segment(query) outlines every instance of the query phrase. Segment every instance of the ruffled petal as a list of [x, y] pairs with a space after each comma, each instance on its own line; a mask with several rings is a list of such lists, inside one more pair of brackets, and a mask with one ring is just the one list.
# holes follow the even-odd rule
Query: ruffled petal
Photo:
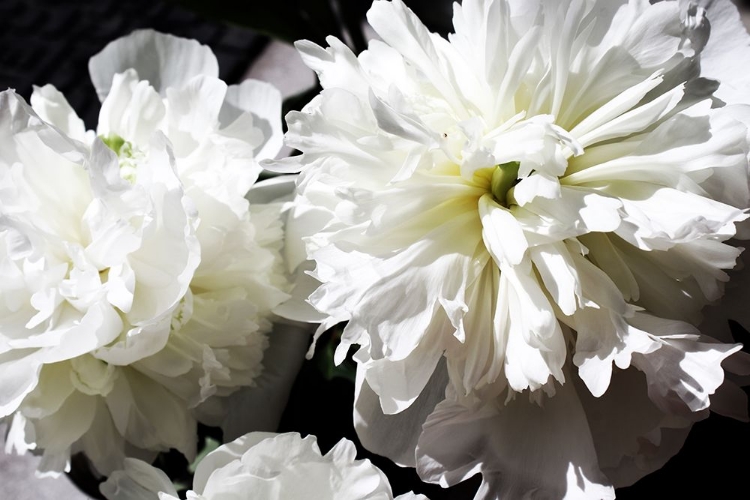
[[111, 474], [105, 482], [100, 485], [100, 492], [109, 500], [164, 500], [162, 494], [170, 495], [178, 499], [178, 494], [168, 476], [159, 469], [153, 467], [139, 460], [129, 458], [124, 460], [124, 469]]
[[368, 450], [386, 456], [399, 465], [414, 467], [417, 442], [422, 426], [435, 407], [444, 397], [447, 375], [442, 363], [434, 373], [417, 399], [404, 411], [391, 415], [384, 414], [380, 404], [380, 398], [371, 388], [361, 370], [357, 374], [355, 389], [354, 424], [359, 439]]
[[633, 368], [615, 372], [607, 390], [602, 396], [595, 397], [585, 388], [577, 384], [579, 398], [586, 415], [601, 469], [617, 488], [627, 486], [644, 476], [662, 467], [666, 461], [679, 451], [693, 423], [687, 420], [671, 417], [661, 411], [647, 396], [645, 376]]
[[283, 135], [281, 121], [281, 94], [275, 87], [265, 82], [253, 80], [244, 80], [241, 84], [228, 87], [226, 97], [222, 105], [219, 116], [222, 134], [229, 137], [241, 139], [247, 142], [253, 149], [254, 160], [259, 161], [275, 157], [283, 145]]
[[64, 134], [72, 139], [86, 143], [90, 142], [91, 136], [87, 133], [83, 122], [72, 108], [65, 97], [52, 84], [48, 84], [41, 87], [35, 86], [30, 101], [31, 105], [34, 110], [42, 119], [58, 128]]
[[525, 498], [614, 498], [614, 490], [599, 468], [596, 452], [583, 409], [571, 385], [566, 384], [557, 388], [554, 396], [544, 400], [542, 405], [531, 402], [522, 394], [506, 404], [488, 404], [475, 408], [468, 408], [449, 398], [439, 404], [424, 424], [417, 450], [417, 469], [423, 480], [439, 483], [444, 487], [455, 484], [481, 471], [484, 483], [474, 499]]
[[188, 40], [150, 30], [137, 30], [129, 35], [110, 43], [89, 61], [89, 71], [100, 100], [104, 101], [110, 91], [114, 75], [131, 68], [135, 70], [142, 79], [148, 81], [163, 97], [168, 87], [177, 87], [194, 76], [203, 75], [218, 78], [218, 63], [210, 49], [194, 40]]

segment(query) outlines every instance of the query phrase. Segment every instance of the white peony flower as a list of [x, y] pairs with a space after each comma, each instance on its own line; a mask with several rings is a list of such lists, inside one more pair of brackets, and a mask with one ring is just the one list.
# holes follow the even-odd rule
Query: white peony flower
[[[356, 460], [356, 448], [350, 440], [342, 439], [326, 454], [322, 455], [314, 436], [301, 437], [298, 433], [279, 434], [255, 432], [243, 436], [230, 443], [221, 446], [206, 456], [197, 466], [192, 490], [187, 492], [187, 499], [206, 500], [232, 498], [257, 498], [267, 500], [394, 500], [391, 488], [385, 475], [368, 460]], [[115, 472], [100, 487], [102, 494], [109, 500], [171, 500], [180, 498], [168, 477], [161, 471], [137, 459], [125, 459], [125, 470]], [[425, 496], [408, 493], [395, 498], [402, 500], [428, 500]]]
[[[695, 327], [704, 304], [717, 300], [741, 250], [726, 243], [748, 214], [748, 116], [745, 107], [726, 105], [711, 94], [731, 96], [740, 80], [718, 83], [699, 77], [706, 41], [716, 55], [716, 42], [709, 38], [711, 12], [674, 2], [587, 0], [467, 0], [454, 8], [455, 33], [447, 40], [428, 32], [401, 0], [375, 1], [367, 17], [380, 38], [357, 58], [335, 37], [326, 49], [305, 41], [296, 44], [306, 63], [317, 72], [324, 90], [301, 112], [288, 114], [288, 143], [304, 154], [276, 164], [277, 170], [301, 170], [296, 227], [308, 228], [307, 253], [317, 263], [313, 276], [322, 283], [308, 300], [329, 318], [320, 329], [348, 320], [336, 358], [341, 363], [351, 345], [359, 344], [355, 420], [363, 445], [404, 465], [417, 466], [421, 478], [447, 486], [481, 472], [485, 480], [476, 498], [613, 498], [613, 486], [627, 485], [659, 467], [679, 449], [692, 422], [706, 416], [710, 403], [717, 411], [746, 418], [745, 402], [724, 379], [723, 360], [740, 349], [701, 335]], [[720, 65], [706, 63], [710, 77], [721, 77]], [[737, 13], [718, 1], [717, 15]]]
[[57, 472], [65, 468], [71, 453], [83, 451], [99, 471], [105, 474], [121, 466], [125, 455], [152, 457], [155, 452], [176, 448], [190, 459], [195, 455], [196, 419], [215, 426], [226, 418], [225, 397], [243, 386], [254, 386], [262, 371], [272, 308], [286, 299], [288, 284], [280, 253], [283, 242], [281, 203], [249, 205], [244, 196], [261, 171], [256, 161], [274, 156], [281, 145], [280, 96], [272, 86], [255, 80], [229, 87], [219, 79], [216, 59], [208, 48], [195, 42], [142, 30], [112, 43], [90, 61], [91, 74], [103, 102], [97, 132], [88, 132], [62, 95], [50, 85], [34, 90], [31, 110], [12, 90], [0, 94], [0, 376], [0, 417], [12, 417], [7, 449], [35, 449], [44, 454], [40, 471]]

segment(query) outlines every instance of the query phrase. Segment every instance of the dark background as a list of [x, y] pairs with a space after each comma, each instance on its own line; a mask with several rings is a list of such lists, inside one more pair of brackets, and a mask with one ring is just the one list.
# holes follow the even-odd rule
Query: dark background
[[[367, 2], [350, 1], [332, 18], [329, 13], [319, 14], [320, 0], [287, 0], [234, 2], [223, 0], [185, 0], [188, 7], [158, 0], [86, 0], [70, 1], [34, 0], [0, 0], [0, 89], [14, 88], [28, 100], [33, 85], [53, 84], [62, 91], [90, 128], [95, 128], [99, 105], [87, 71], [88, 59], [111, 41], [138, 28], [150, 28], [180, 36], [194, 38], [210, 46], [218, 58], [222, 79], [229, 83], [238, 83], [269, 41], [267, 36], [258, 32], [258, 26], [278, 27], [274, 35], [282, 39], [307, 38], [321, 43], [324, 35], [331, 32], [345, 38], [336, 23], [353, 26], [367, 8]], [[750, 498], [750, 458], [750, 425], [715, 415], [696, 424], [682, 451], [661, 470], [618, 492], [619, 499], [678, 498], [699, 498], [736, 499]], [[293, 390], [291, 400], [282, 421], [280, 430], [316, 434], [324, 453], [343, 436], [357, 442], [352, 423], [353, 384], [343, 373], [326, 373], [318, 354], [315, 359], [305, 363]], [[360, 458], [368, 457], [387, 474], [396, 494], [411, 490], [427, 494], [432, 500], [472, 498], [477, 481], [446, 491], [436, 486], [421, 484], [413, 470], [398, 468], [385, 459], [367, 453], [360, 447]], [[449, 1], [405, 0], [433, 30], [445, 32], [450, 29]], [[351, 43], [360, 49], [365, 40], [350, 31]], [[17, 479], [6, 470], [0, 469], [0, 483]], [[736, 329], [737, 341], [750, 342], [750, 334]], [[256, 29], [226, 24], [220, 19], [227, 19]], [[86, 474], [77, 474], [78, 479], [85, 488]], [[282, 17], [288, 18], [288, 23], [276, 23]], [[299, 107], [306, 99], [288, 106]]]

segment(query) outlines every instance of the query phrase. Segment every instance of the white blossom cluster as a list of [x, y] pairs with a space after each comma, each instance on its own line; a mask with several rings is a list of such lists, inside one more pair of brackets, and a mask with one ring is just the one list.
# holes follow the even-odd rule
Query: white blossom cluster
[[725, 375], [722, 365], [731, 355], [733, 370], [746, 374], [748, 363], [738, 344], [724, 344], [697, 329], [703, 305], [717, 301], [741, 251], [728, 240], [740, 235], [750, 201], [748, 181], [749, 78], [734, 65], [750, 58], [748, 39], [730, 2], [709, 2], [706, 8], [678, 1], [548, 0], [466, 0], [454, 6], [454, 32], [446, 39], [429, 31], [401, 0], [374, 2], [367, 17], [379, 38], [357, 57], [337, 38], [329, 37], [327, 48], [303, 40], [296, 45], [307, 65], [318, 74], [323, 91], [300, 112], [289, 113], [286, 141], [304, 154], [267, 165], [280, 171], [300, 171], [293, 224], [306, 236], [306, 257], [314, 261], [318, 286], [308, 300], [327, 317], [319, 331], [339, 322], [348, 321], [335, 360], [343, 362], [351, 345], [358, 345], [355, 424], [364, 446], [405, 466], [416, 467], [422, 479], [448, 487], [481, 472], [484, 481], [475, 498], [614, 498], [614, 487], [626, 486], [663, 465], [680, 448], [692, 423], [707, 416], [708, 409], [746, 419], [746, 398]]
[[229, 87], [218, 78], [217, 60], [208, 48], [197, 42], [142, 30], [112, 43], [90, 61], [91, 75], [102, 102], [97, 131], [88, 131], [60, 92], [50, 85], [35, 89], [29, 106], [11, 90], [0, 93], [0, 382], [0, 416], [10, 420], [7, 448], [43, 454], [40, 471], [54, 473], [67, 469], [71, 453], [84, 452], [98, 471], [107, 474], [121, 467], [127, 454], [150, 459], [158, 452], [175, 448], [191, 459], [196, 455], [196, 420], [216, 425], [224, 418], [223, 398], [243, 386], [252, 386], [262, 371], [272, 308], [287, 298], [288, 282], [281, 258], [283, 235], [280, 204], [250, 206], [244, 197], [261, 170], [257, 162], [275, 155], [281, 146], [280, 95], [271, 85], [253, 80]]
[[[272, 85], [251, 80], [230, 87], [218, 78], [217, 58], [200, 43], [142, 30], [112, 43], [90, 61], [91, 77], [102, 103], [97, 130], [89, 130], [53, 86], [35, 88], [29, 105], [11, 90], [0, 93], [0, 418], [9, 422], [7, 448], [42, 454], [41, 473], [66, 471], [72, 453], [83, 452], [105, 480], [100, 489], [109, 500], [175, 500], [180, 495], [165, 473], [148, 464], [158, 452], [175, 449], [194, 460], [197, 421], [212, 425], [249, 418], [246, 412], [280, 413], [288, 391], [269, 387], [238, 404], [227, 398], [273, 373], [290, 382], [300, 364], [291, 350], [279, 345], [270, 356], [272, 320], [320, 322], [309, 355], [323, 331], [345, 322], [334, 362], [356, 361], [354, 424], [363, 447], [417, 472], [422, 480], [448, 487], [482, 474], [475, 500], [576, 498], [606, 499], [664, 465], [682, 446], [692, 425], [711, 411], [747, 420], [747, 398], [737, 385], [750, 373], [750, 355], [702, 321], [704, 306], [718, 303], [742, 251], [735, 240], [750, 237], [750, 50], [750, 41], [730, 0], [466, 0], [453, 6], [453, 33], [446, 38], [429, 31], [402, 0], [375, 0], [366, 16], [377, 36], [359, 56], [334, 36], [325, 48], [304, 39], [295, 44], [305, 64], [317, 73], [323, 90], [300, 111], [287, 114], [288, 134], [281, 133], [281, 97]], [[199, 461], [188, 499], [395, 500], [387, 478], [344, 438], [324, 456], [313, 436], [252, 432], [218, 448]], [[267, 184], [270, 203], [250, 202], [261, 168], [300, 175]], [[302, 154], [276, 160], [282, 141]], [[409, 492], [396, 500], [427, 500]]]

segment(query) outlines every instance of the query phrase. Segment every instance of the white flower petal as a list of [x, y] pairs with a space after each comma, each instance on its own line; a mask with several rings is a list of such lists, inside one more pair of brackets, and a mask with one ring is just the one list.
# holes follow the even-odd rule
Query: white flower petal
[[486, 266], [482, 274], [467, 290], [466, 306], [476, 313], [470, 315], [462, 314], [457, 323], [457, 329], [454, 335], [456, 341], [451, 341], [446, 350], [446, 354], [448, 369], [452, 379], [460, 384], [466, 397], [474, 391], [498, 392], [505, 388], [505, 379], [503, 375], [505, 356], [509, 332], [509, 312], [507, 307], [508, 289], [508, 280], [501, 280], [499, 270]]
[[0, 399], [0, 414], [4, 417], [9, 415], [15, 411], [23, 400], [34, 388], [38, 382], [37, 378], [41, 367], [41, 363], [30, 360], [23, 353], [13, 352], [0, 354], [0, 377], [3, 381]]
[[88, 142], [88, 139], [83, 121], [77, 115], [63, 95], [52, 84], [48, 84], [42, 87], [35, 86], [30, 101], [31, 105], [35, 112], [44, 120], [60, 129], [62, 133], [71, 138], [83, 142]]
[[170, 327], [170, 319], [168, 315], [164, 315], [159, 321], [154, 321], [144, 325], [131, 328], [115, 342], [101, 347], [94, 352], [96, 357], [113, 365], [126, 366], [161, 351], [167, 343]]
[[676, 54], [683, 54], [688, 57], [694, 54], [689, 44], [684, 43], [681, 21], [681, 11], [679, 5], [675, 2], [663, 2], [650, 6], [641, 4], [624, 15], [631, 15], [629, 26], [624, 23], [618, 24], [616, 17], [613, 23], [614, 29], [606, 35], [621, 38], [620, 43], [628, 52], [634, 56], [641, 67], [650, 68], [669, 64]]
[[152, 383], [143, 375], [132, 369], [123, 369], [115, 383], [113, 390], [105, 398], [118, 432], [129, 442], [140, 448], [165, 450], [175, 447], [191, 461], [196, 454], [196, 423], [184, 408], [185, 404], [160, 385]]
[[747, 75], [743, 72], [738, 70], [750, 62], [750, 43], [746, 29], [742, 22], [736, 6], [731, 2], [713, 2], [702, 0], [695, 2], [680, 0], [680, 4], [685, 7], [691, 4], [695, 4], [706, 9], [705, 16], [710, 22], [710, 36], [702, 54], [701, 73], [705, 77], [718, 80], [721, 84], [716, 93], [717, 98], [729, 103], [748, 103], [748, 98], [745, 90], [747, 83]]
[[[387, 358], [373, 360], [366, 356], [364, 350], [355, 354], [355, 358], [364, 367], [365, 377], [369, 386], [378, 394], [383, 413], [389, 415], [400, 413], [413, 404], [424, 389], [442, 356], [443, 349], [437, 335], [440, 331], [428, 330], [420, 343], [409, 354], [408, 359], [398, 359], [394, 360]], [[449, 323], [445, 320], [443, 329], [450, 329]]]
[[684, 86], [678, 86], [653, 100], [610, 120], [586, 134], [578, 138], [582, 147], [618, 137], [623, 137], [633, 133], [639, 132], [656, 123], [674, 109], [684, 96]]
[[329, 88], [342, 87], [360, 90], [360, 97], [367, 96], [367, 83], [364, 79], [357, 58], [346, 45], [335, 37], [329, 36], [325, 38], [329, 45], [328, 49], [324, 48], [307, 40], [302, 40], [295, 42], [295, 47], [298, 51], [304, 63], [310, 68], [316, 72], [323, 88]]
[[[417, 450], [417, 467], [421, 477], [444, 486], [453, 485], [479, 472], [483, 474], [484, 482], [475, 499], [538, 497], [614, 498], [613, 488], [598, 467], [597, 456], [583, 410], [572, 386], [564, 385], [540, 406], [520, 395], [504, 406], [487, 405], [476, 409], [467, 408], [449, 399], [440, 403], [425, 423]], [[541, 451], [555, 449], [555, 453]]]
[[[623, 200], [623, 209], [627, 215], [616, 233], [631, 244], [645, 250], [666, 250], [679, 243], [694, 241], [709, 234], [717, 234], [726, 237], [734, 234], [734, 222], [745, 220], [748, 216], [740, 210], [691, 193], [684, 193], [674, 189], [662, 188], [649, 184], [630, 183], [626, 191], [621, 190], [622, 186], [612, 183], [609, 192]], [[689, 207], [689, 209], [676, 210], [670, 207]]]
[[127, 36], [110, 43], [89, 61], [89, 71], [100, 100], [104, 101], [110, 91], [114, 75], [130, 68], [135, 69], [141, 78], [149, 82], [161, 95], [165, 95], [166, 88], [178, 86], [196, 75], [218, 76], [218, 63], [210, 49], [194, 40], [188, 40], [148, 30], [137, 30]]
[[662, 83], [664, 79], [658, 75], [653, 75], [638, 84], [628, 88], [609, 102], [592, 113], [584, 119], [571, 130], [571, 135], [580, 139], [590, 133], [636, 106], [648, 93]]
[[606, 392], [609, 386], [613, 370], [613, 361], [620, 368], [627, 368], [631, 362], [631, 356], [635, 353], [648, 353], [659, 348], [658, 344], [642, 332], [630, 327], [622, 317], [607, 310], [588, 308], [577, 311], [574, 317], [576, 332], [577, 332], [576, 351], [573, 361], [579, 368], [578, 374], [593, 396], [600, 397]]
[[[250, 144], [254, 149], [254, 159], [259, 161], [275, 157], [283, 145], [283, 135], [281, 121], [281, 94], [275, 87], [265, 82], [254, 80], [245, 80], [238, 85], [232, 85], [228, 87], [225, 99], [220, 110], [219, 119], [222, 134], [235, 138], [241, 138]], [[251, 120], [245, 117], [252, 117], [252, 129], [248, 128], [246, 122]], [[260, 137], [256, 137], [255, 130], [260, 130]]]
[[125, 457], [125, 440], [116, 429], [104, 400], [98, 399], [96, 403], [96, 413], [90, 429], [82, 436], [79, 442], [80, 448], [93, 463], [97, 464], [97, 469], [108, 475], [122, 467]]
[[532, 276], [529, 262], [519, 269], [501, 266], [501, 282], [507, 279], [508, 299], [505, 305], [508, 309], [509, 328], [505, 359], [505, 371], [510, 387], [514, 390], [520, 392], [527, 389], [538, 390], [552, 377], [563, 383], [565, 379], [562, 370], [566, 355], [565, 343], [560, 326], [554, 315], [553, 310], [541, 287]]
[[405, 6], [401, 0], [396, 0], [392, 2], [376, 2], [368, 12], [367, 17], [368, 21], [382, 39], [391, 46], [398, 46], [400, 52], [406, 60], [423, 72], [434, 86], [453, 107], [455, 113], [466, 114], [465, 103], [452, 84], [457, 75], [444, 73], [448, 66], [441, 67], [441, 63], [444, 59], [437, 45], [439, 37], [429, 32], [410, 10]]
[[388, 457], [401, 466], [415, 467], [415, 451], [420, 431], [427, 417], [444, 397], [447, 380], [447, 373], [442, 365], [438, 365], [430, 380], [415, 402], [404, 411], [391, 415], [384, 414], [378, 396], [367, 383], [363, 371], [358, 371], [355, 387], [354, 425], [359, 439], [368, 450]]
[[72, 396], [68, 398], [58, 411], [51, 415], [38, 420], [34, 424], [35, 437], [37, 441], [45, 443], [44, 453], [49, 455], [64, 454], [69, 459], [69, 447], [80, 438], [89, 428], [94, 418], [96, 410], [96, 402], [95, 398], [75, 391]]
[[439, 139], [437, 133], [428, 128], [415, 117], [403, 112], [398, 111], [380, 99], [371, 92], [369, 95], [369, 101], [378, 126], [386, 132], [390, 133], [396, 136], [425, 146], [431, 148], [437, 147]]
[[633, 369], [615, 372], [607, 392], [599, 397], [594, 397], [585, 389], [579, 389], [578, 393], [590, 427], [599, 463], [603, 471], [616, 487], [628, 486], [647, 474], [659, 469], [681, 448], [691, 426], [691, 422], [669, 417], [660, 411], [647, 396], [645, 389], [646, 381], [644, 375]]
[[114, 74], [109, 93], [103, 101], [97, 129], [97, 134], [104, 137], [117, 136], [137, 144], [148, 143], [152, 133], [156, 130], [166, 113], [165, 106], [156, 90], [147, 80], [142, 80], [136, 71], [128, 68], [125, 72]]
[[486, 246], [498, 265], [506, 264], [515, 265], [520, 263], [528, 246], [521, 226], [517, 220], [512, 216], [510, 211], [496, 203], [489, 195], [483, 195], [479, 201], [479, 211], [482, 222], [482, 235]]
[[560, 199], [550, 200], [542, 197], [538, 197], [524, 207], [512, 207], [512, 212], [523, 228], [526, 238], [530, 245], [535, 245], [560, 241], [591, 232], [609, 232], [619, 227], [622, 219], [620, 211], [623, 202], [611, 197], [603, 196], [597, 191], [562, 185]]
[[137, 459], [127, 458], [124, 462], [124, 469], [113, 473], [100, 487], [101, 493], [109, 500], [159, 500], [161, 492], [177, 497], [179, 497], [171, 481], [165, 473]]
[[204, 75], [197, 75], [184, 83], [181, 87], [170, 87], [166, 89], [168, 113], [167, 133], [178, 157], [187, 155], [194, 150], [197, 146], [213, 129], [218, 128], [219, 114], [227, 92], [227, 85], [220, 79]]
[[[575, 401], [577, 390], [605, 398], [618, 370], [645, 370], [655, 407], [666, 414], [627, 431], [627, 440], [647, 440], [622, 454], [624, 468], [608, 467], [620, 482], [638, 477], [638, 460], [647, 464], [642, 474], [660, 466], [679, 446], [685, 431], [659, 430], [678, 421], [699, 418], [722, 380], [721, 360], [736, 348], [715, 343], [705, 354], [689, 323], [698, 321], [702, 305], [719, 298], [739, 250], [726, 243], [745, 219], [748, 195], [748, 117], [745, 109], [718, 104], [711, 96], [718, 86], [698, 76], [710, 29], [702, 10], [671, 2], [466, 0], [454, 9], [455, 33], [446, 40], [429, 32], [400, 0], [376, 2], [367, 16], [382, 39], [356, 58], [336, 41], [327, 49], [304, 43], [299, 48], [325, 81], [325, 90], [298, 113], [289, 114], [288, 142], [304, 153], [279, 165], [285, 171], [301, 171], [292, 225], [311, 225], [306, 240], [307, 256], [317, 264], [311, 275], [322, 283], [309, 300], [327, 318], [321, 328], [349, 320], [334, 360], [341, 363], [351, 344], [358, 344], [357, 361], [368, 425], [377, 429], [378, 420], [396, 422], [419, 402], [419, 390], [430, 391], [429, 372], [442, 369], [436, 358], [442, 350], [456, 406], [503, 415], [521, 399], [546, 407], [559, 399]], [[456, 423], [443, 437], [454, 445], [431, 449], [422, 475], [435, 482], [452, 475], [456, 482], [478, 471], [486, 474], [480, 497], [494, 498], [517, 487], [515, 476], [499, 478], [476, 453], [494, 456], [508, 452], [484, 440], [473, 416]], [[596, 453], [591, 450], [586, 472], [558, 463], [552, 497], [612, 497], [612, 487], [598, 470]], [[405, 462], [409, 447], [386, 447], [372, 439], [367, 445]], [[564, 418], [586, 435], [587, 417], [582, 410]], [[738, 398], [727, 389], [723, 411], [738, 415]], [[533, 465], [551, 454], [542, 443], [527, 456]], [[550, 476], [539, 469], [525, 479], [529, 489]], [[528, 422], [513, 422], [501, 431], [513, 435]], [[470, 444], [458, 443], [462, 430], [478, 437]], [[418, 434], [428, 435], [429, 422]]]
[[711, 344], [693, 342], [686, 340], [663, 338], [659, 349], [647, 355], [634, 355], [632, 363], [647, 375], [649, 386], [649, 395], [659, 408], [666, 412], [689, 418], [693, 414], [709, 407], [709, 396], [714, 393], [724, 380], [724, 372], [721, 366], [722, 360], [740, 349], [741, 345]]
[[520, 181], [513, 189], [513, 198], [518, 206], [523, 206], [532, 201], [538, 196], [549, 199], [557, 199], [561, 197], [561, 188], [559, 182], [555, 177], [539, 173], [534, 173]]
[[413, 492], [409, 492], [395, 497], [395, 500], [427, 500], [429, 499], [425, 496], [420, 494], [414, 494]]

